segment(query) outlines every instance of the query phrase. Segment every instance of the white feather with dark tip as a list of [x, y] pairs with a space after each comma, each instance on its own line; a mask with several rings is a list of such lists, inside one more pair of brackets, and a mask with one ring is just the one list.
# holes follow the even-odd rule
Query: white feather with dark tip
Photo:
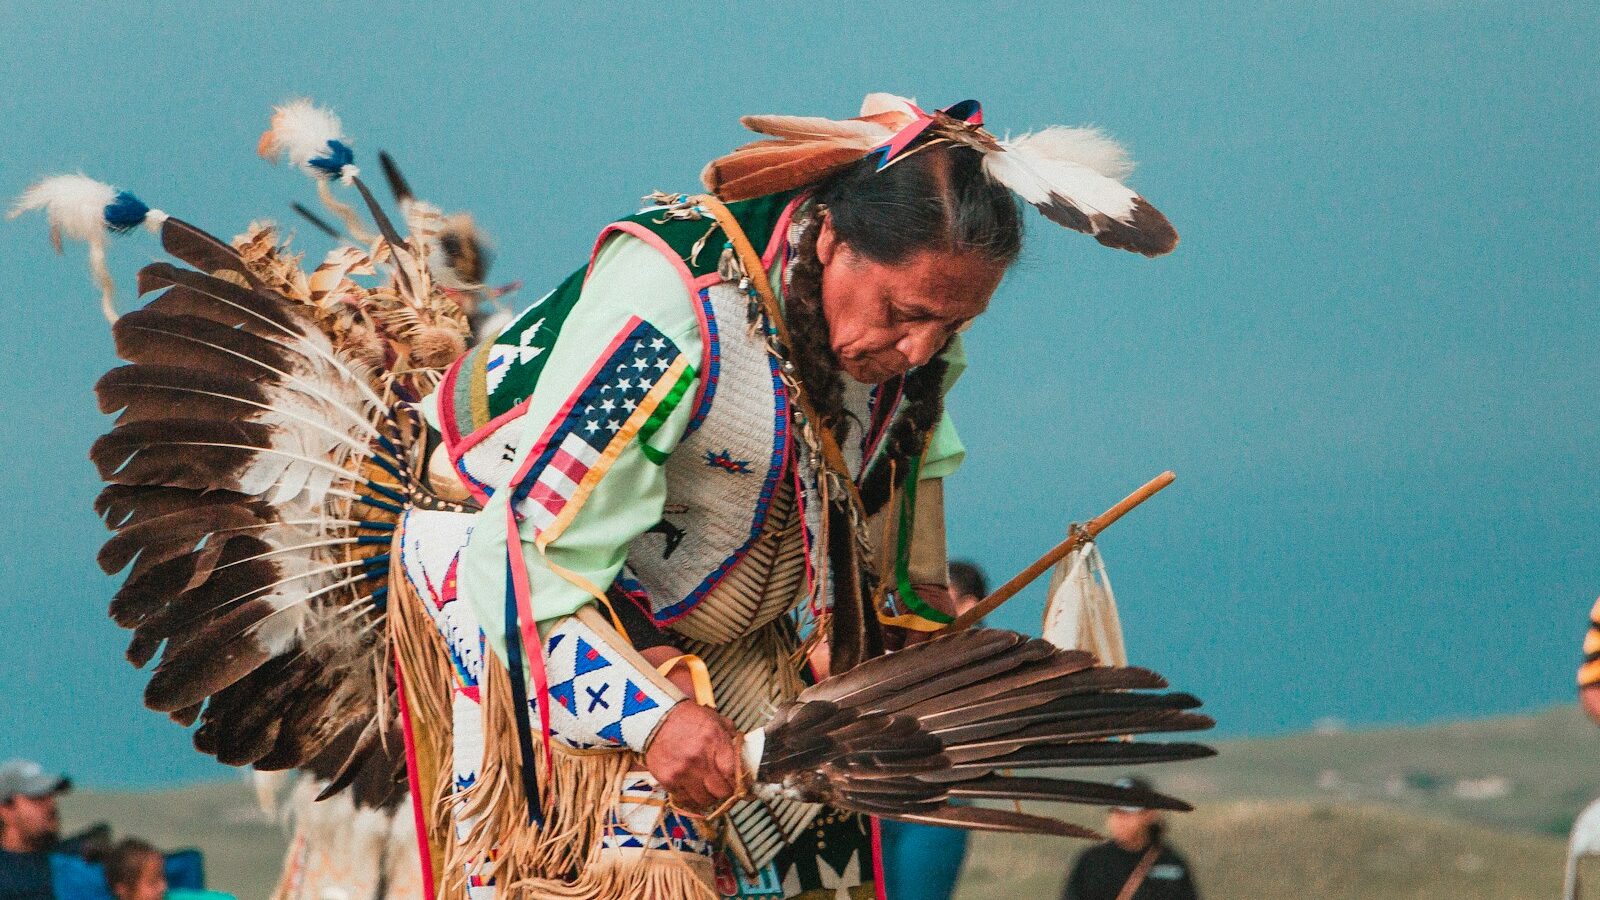
[[1178, 235], [1164, 216], [1134, 191], [1118, 181], [1133, 167], [1120, 147], [1093, 129], [1053, 128], [1017, 139], [999, 141], [1001, 150], [984, 153], [984, 170], [1054, 222], [1091, 235], [1107, 246], [1155, 256], [1169, 252], [1177, 245]]

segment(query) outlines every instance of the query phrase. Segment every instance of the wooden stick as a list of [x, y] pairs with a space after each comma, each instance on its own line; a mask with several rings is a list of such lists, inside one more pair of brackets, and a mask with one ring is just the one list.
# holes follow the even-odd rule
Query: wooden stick
[[1173, 482], [1176, 478], [1173, 472], [1167, 471], [1153, 479], [1115, 505], [1080, 528], [1074, 528], [1069, 537], [942, 629], [941, 633], [964, 630], [1011, 598], [1074, 550], [1091, 540], [1128, 512]]

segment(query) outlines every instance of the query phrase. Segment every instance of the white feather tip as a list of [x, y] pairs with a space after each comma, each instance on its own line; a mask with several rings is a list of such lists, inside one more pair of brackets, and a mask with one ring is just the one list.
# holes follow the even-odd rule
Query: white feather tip
[[62, 236], [92, 244], [101, 243], [106, 230], [121, 231], [143, 224], [153, 230], [168, 217], [166, 213], [148, 207], [132, 195], [79, 173], [45, 177], [27, 188], [12, 205], [7, 217], [13, 219], [27, 212], [42, 211], [49, 224], [53, 241], [59, 250]]
[[114, 287], [106, 259], [106, 231], [121, 232], [142, 224], [154, 231], [168, 218], [166, 213], [150, 208], [133, 195], [79, 173], [45, 177], [29, 187], [14, 203], [7, 218], [15, 218], [24, 213], [37, 210], [44, 212], [49, 224], [52, 243], [60, 252], [63, 236], [84, 242], [89, 246], [88, 261], [93, 279], [101, 291], [102, 310], [109, 322], [115, 322]]
[[887, 92], [875, 92], [869, 94], [864, 98], [859, 115], [863, 117], [890, 112], [898, 112], [910, 115], [915, 115], [915, 99], [902, 97]]
[[1008, 143], [1047, 159], [1084, 166], [1103, 176], [1121, 181], [1134, 170], [1134, 164], [1125, 148], [1096, 128], [1053, 126], [1012, 139]]
[[62, 236], [90, 243], [101, 241], [106, 227], [105, 208], [116, 199], [117, 190], [110, 185], [92, 179], [80, 173], [51, 176], [40, 180], [27, 188], [12, 205], [7, 217], [13, 219], [25, 213], [38, 210], [45, 214], [58, 248]]

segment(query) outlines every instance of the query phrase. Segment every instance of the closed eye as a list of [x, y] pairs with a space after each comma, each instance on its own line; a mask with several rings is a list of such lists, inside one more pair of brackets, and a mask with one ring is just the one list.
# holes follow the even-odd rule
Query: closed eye
[[945, 316], [921, 306], [902, 306], [890, 300], [889, 305], [891, 320], [896, 323], [917, 323], [940, 322], [945, 321]]

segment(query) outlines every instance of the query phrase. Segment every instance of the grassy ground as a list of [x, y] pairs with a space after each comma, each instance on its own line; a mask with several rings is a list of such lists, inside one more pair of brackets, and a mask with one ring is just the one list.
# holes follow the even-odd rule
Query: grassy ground
[[[1188, 858], [1206, 900], [1267, 900], [1271, 898], [1318, 898], [1322, 900], [1504, 900], [1559, 896], [1564, 852], [1563, 842], [1555, 837], [1514, 833], [1372, 805], [1327, 805], [1298, 801], [1244, 801], [1221, 803], [1175, 819], [1172, 830], [1174, 842]], [[1058, 898], [1071, 860], [1082, 846], [1048, 838], [981, 835], [974, 842], [957, 896], [966, 900], [1001, 900], [1005, 898]]]
[[[1218, 759], [1149, 770], [1163, 788], [1197, 804], [1199, 810], [1172, 819], [1173, 839], [1190, 859], [1207, 900], [1316, 897], [1331, 900], [1505, 900], [1559, 895], [1566, 827], [1600, 787], [1600, 734], [1573, 709], [1563, 708], [1531, 715], [1433, 727], [1226, 742]], [[68, 796], [64, 809], [69, 828], [101, 820], [166, 847], [198, 846], [205, 851], [211, 885], [250, 900], [268, 896], [284, 849], [284, 832], [257, 811], [248, 785], [242, 780], [148, 793], [86, 792]], [[958, 895], [965, 900], [1056, 897], [1080, 842], [1028, 837], [978, 835]], [[1083, 809], [1067, 817], [1098, 827], [1099, 812]]]
[[1376, 801], [1392, 807], [1504, 828], [1565, 836], [1578, 812], [1600, 792], [1600, 731], [1574, 705], [1526, 715], [1425, 727], [1330, 734], [1304, 734], [1275, 739], [1221, 743], [1219, 757], [1151, 771], [1167, 790], [1197, 804], [1236, 799], [1307, 799], [1358, 802]]

